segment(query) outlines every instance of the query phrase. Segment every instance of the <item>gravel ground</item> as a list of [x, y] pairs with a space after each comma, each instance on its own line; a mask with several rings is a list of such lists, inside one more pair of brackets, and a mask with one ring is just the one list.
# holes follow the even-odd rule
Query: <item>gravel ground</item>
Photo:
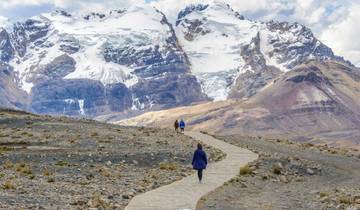
[[349, 150], [329, 148], [326, 145], [318, 146], [310, 144], [299, 144], [281, 140], [272, 140], [254, 137], [228, 136], [218, 138], [238, 146], [245, 147], [260, 154], [258, 160], [239, 170], [239, 176], [208, 195], [202, 198], [198, 205], [198, 209], [202, 209], [247, 210], [293, 209], [302, 210], [306, 210], [310, 209], [317, 210], [323, 209], [330, 210], [344, 209], [349, 210], [353, 210], [360, 209], [360, 160], [356, 150]]
[[[190, 138], [170, 130], [151, 128], [145, 128], [125, 127], [88, 120], [78, 120], [61, 117], [40, 116], [9, 110], [0, 110], [0, 209], [87, 209], [91, 208], [112, 209], [123, 209], [132, 197], [138, 194], [175, 181], [193, 172], [189, 165], [196, 143]], [[220, 151], [206, 147], [212, 161], [221, 159], [223, 155]]]

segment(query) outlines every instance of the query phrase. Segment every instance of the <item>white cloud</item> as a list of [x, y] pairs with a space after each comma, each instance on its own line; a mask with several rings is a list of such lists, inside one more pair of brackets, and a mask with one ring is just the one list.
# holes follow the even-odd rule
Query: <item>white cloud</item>
[[335, 52], [336, 53], [352, 61], [356, 65], [360, 66], [360, 40], [359, 42], [360, 26], [359, 22], [360, 18], [360, 4], [352, 4], [347, 15], [347, 16], [342, 17], [341, 21], [330, 25], [323, 31], [320, 38], [324, 41], [324, 43], [332, 47]]
[[7, 9], [8, 9], [21, 5], [30, 5], [28, 6], [39, 5], [44, 4], [50, 2], [46, 0], [0, 0], [0, 8]]
[[20, 6], [40, 6], [45, 4], [52, 5], [55, 7], [71, 10], [77, 9], [79, 10], [102, 9], [115, 9], [119, 7], [126, 7], [133, 4], [139, 4], [144, 3], [144, 0], [105, 0], [107, 1], [99, 0], [75, 0], [77, 1], [71, 0], [0, 0], [0, 10], [11, 9]]
[[0, 17], [0, 29], [2, 27], [6, 27], [8, 24], [8, 20], [9, 22], [8, 18], [1, 16]]

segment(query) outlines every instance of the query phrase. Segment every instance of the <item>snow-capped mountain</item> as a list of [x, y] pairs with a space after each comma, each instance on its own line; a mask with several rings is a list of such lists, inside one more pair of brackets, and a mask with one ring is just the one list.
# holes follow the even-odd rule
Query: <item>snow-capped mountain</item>
[[[187, 54], [192, 65], [192, 72], [198, 77], [202, 84], [204, 90], [207, 95], [214, 99], [219, 100], [228, 98], [232, 89], [236, 88], [235, 80], [241, 75], [245, 73], [264, 73], [268, 67], [273, 67], [280, 72], [287, 72], [297, 65], [302, 63], [310, 59], [317, 59], [322, 60], [331, 59], [346, 62], [340, 57], [335, 56], [331, 49], [316, 39], [310, 29], [298, 23], [277, 22], [273, 21], [267, 22], [258, 22], [246, 19], [237, 12], [232, 9], [230, 5], [215, 1], [212, 5], [192, 5], [187, 7], [179, 13], [176, 23], [176, 31], [183, 48]], [[243, 96], [248, 96], [252, 94], [248, 93]]]
[[[203, 99], [200, 87], [194, 76], [189, 74], [189, 65], [186, 55], [181, 48], [171, 25], [163, 14], [154, 8], [145, 6], [141, 7], [134, 6], [125, 10], [115, 10], [106, 14], [96, 13], [79, 16], [75, 16], [62, 11], [39, 15], [24, 22], [15, 24], [12, 31], [2, 30], [1, 38], [1, 59], [14, 68], [19, 79], [19, 87], [27, 92], [31, 97], [31, 108], [37, 112], [45, 113], [78, 115], [76, 114], [96, 115], [103, 112], [122, 111], [129, 109], [146, 109], [155, 106], [163, 106], [183, 104]], [[183, 94], [173, 95], [178, 92], [174, 86], [182, 86]], [[152, 86], [151, 91], [146, 88]]]
[[278, 139], [290, 139], [303, 142], [308, 140], [312, 143], [327, 144], [333, 146], [348, 146], [352, 148], [359, 146], [360, 136], [360, 70], [336, 61], [329, 60], [327, 61], [310, 61], [297, 66], [290, 71], [282, 74], [273, 81], [269, 83], [257, 93], [247, 100], [229, 100], [199, 104], [194, 106], [180, 107], [160, 111], [148, 112], [136, 117], [119, 121], [122, 125], [167, 127], [176, 119], [185, 119], [189, 125], [189, 129], [224, 135], [263, 136]]
[[310, 29], [297, 23], [275, 22], [259, 22], [247, 19], [235, 11], [226, 3], [216, 2], [205, 5], [191, 5], [178, 12], [178, 18], [174, 24], [169, 23], [165, 15], [155, 8], [148, 6], [133, 6], [129, 8], [102, 13], [93, 13], [81, 15], [58, 11], [37, 16], [6, 29], [0, 29], [0, 68], [12, 73], [11, 88], [3, 86], [2, 91], [18, 87], [17, 91], [28, 96], [21, 100], [9, 98], [6, 103], [0, 101], [3, 105], [23, 108], [40, 113], [95, 116], [109, 113], [136, 110], [144, 111], [184, 105], [207, 100], [223, 100], [229, 98], [245, 98], [253, 95], [277, 76], [310, 59], [321, 60], [334, 60], [349, 64], [342, 58], [334, 55], [331, 49], [315, 38]]

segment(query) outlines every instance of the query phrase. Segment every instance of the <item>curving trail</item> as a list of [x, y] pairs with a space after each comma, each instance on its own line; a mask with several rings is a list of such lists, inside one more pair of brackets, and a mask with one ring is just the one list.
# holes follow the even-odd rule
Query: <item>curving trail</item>
[[197, 132], [186, 132], [185, 134], [193, 138], [206, 144], [219, 149], [226, 153], [226, 157], [221, 161], [209, 164], [207, 169], [204, 172], [203, 183], [199, 185], [196, 174], [189, 176], [165, 186], [156, 189], [136, 196], [131, 200], [129, 204], [125, 209], [130, 210], [183, 210], [188, 209], [195, 210], [198, 200], [203, 196], [224, 184], [225, 182], [238, 175], [240, 167], [257, 159], [258, 155], [248, 150], [226, 143], [223, 141], [216, 139], [211, 136]]

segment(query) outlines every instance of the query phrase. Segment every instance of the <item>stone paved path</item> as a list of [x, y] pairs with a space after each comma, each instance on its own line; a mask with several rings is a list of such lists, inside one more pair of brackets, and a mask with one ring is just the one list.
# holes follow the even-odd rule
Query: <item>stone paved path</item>
[[204, 172], [203, 183], [199, 185], [196, 174], [189, 176], [165, 186], [156, 189], [136, 196], [131, 200], [129, 204], [125, 209], [128, 210], [186, 210], [194, 210], [199, 199], [203, 196], [224, 184], [225, 182], [238, 175], [240, 167], [257, 159], [258, 155], [250, 151], [224, 142], [216, 139], [208, 135], [196, 132], [186, 132], [185, 134], [194, 138], [195, 140], [203, 142], [203, 143], [219, 149], [226, 153], [226, 158], [218, 162], [209, 164], [207, 169]]

